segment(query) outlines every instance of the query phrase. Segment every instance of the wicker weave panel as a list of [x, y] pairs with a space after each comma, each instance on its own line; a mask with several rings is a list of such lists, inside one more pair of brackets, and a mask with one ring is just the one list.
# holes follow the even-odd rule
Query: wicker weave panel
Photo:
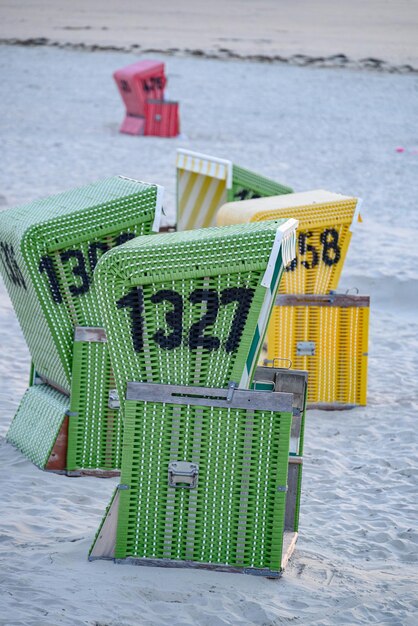
[[122, 439], [122, 418], [119, 410], [109, 408], [109, 390], [115, 388], [113, 373], [110, 362], [110, 357], [107, 344], [76, 341], [74, 345], [71, 397], [71, 415], [69, 421], [67, 463], [67, 470], [88, 469], [115, 469], [120, 468]]
[[273, 196], [292, 193], [293, 190], [289, 187], [281, 184], [234, 164], [233, 167], [232, 187], [228, 192], [228, 200], [232, 201], [263, 197]]
[[[167, 403], [127, 401], [126, 406], [123, 457], [121, 483], [130, 487], [120, 492], [119, 514], [115, 557], [120, 559], [128, 556], [222, 564], [238, 567], [267, 568], [273, 571], [280, 571], [286, 495], [282, 487], [286, 485], [291, 413], [171, 405]], [[188, 490], [168, 486], [168, 463], [177, 460], [185, 460], [199, 464], [197, 488]]]
[[70, 390], [73, 325], [100, 325], [101, 317], [91, 283], [94, 266], [103, 252], [133, 236], [147, 233], [151, 230], [158, 201], [158, 187], [119, 177], [114, 177], [89, 186], [67, 192], [6, 211], [0, 214], [0, 264], [5, 282], [31, 353], [37, 371], [63, 388]]
[[287, 217], [298, 219], [299, 223], [297, 238], [297, 257], [287, 268], [280, 287], [280, 293], [326, 294], [337, 287], [351, 238], [352, 225], [358, 218], [356, 212], [358, 205], [358, 199], [321, 190], [312, 191], [226, 204], [219, 211], [217, 217], [217, 225], [224, 225], [245, 222], [252, 222]]
[[30, 387], [23, 396], [17, 412], [11, 424], [7, 434], [7, 440], [16, 447], [30, 460], [36, 465], [43, 469], [47, 463], [59, 432], [66, 413], [69, 409], [69, 398], [55, 390], [47, 385], [42, 384]]
[[[291, 259], [295, 228], [280, 221], [220, 229], [206, 229], [138, 238], [122, 247], [111, 251], [98, 265], [95, 275], [95, 282], [103, 312], [119, 396], [124, 399], [126, 382], [130, 380], [171, 384], [188, 384], [224, 387], [231, 379], [245, 386], [256, 363], [284, 263], [282, 257]], [[277, 231], [281, 228], [288, 229], [274, 259], [270, 286], [265, 288], [261, 283], [265, 274]]]
[[[327, 306], [320, 306], [313, 296], [303, 296], [303, 303], [291, 305], [275, 305], [268, 331], [268, 358], [272, 359], [277, 357], [291, 359], [293, 367], [307, 370], [309, 374], [308, 403], [334, 403], [366, 405], [369, 313], [368, 303], [358, 305], [358, 298], [365, 298], [358, 296], [335, 296], [327, 297], [330, 301]], [[315, 355], [298, 355], [298, 344], [299, 351], [304, 348], [304, 342], [314, 342]], [[351, 301], [351, 307], [347, 302], [341, 307], [341, 298]]]

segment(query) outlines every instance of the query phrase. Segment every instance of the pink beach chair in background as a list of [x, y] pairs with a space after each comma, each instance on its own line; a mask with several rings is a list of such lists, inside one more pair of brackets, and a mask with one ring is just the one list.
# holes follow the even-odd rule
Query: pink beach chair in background
[[178, 102], [172, 102], [164, 99], [164, 91], [167, 81], [164, 63], [152, 60], [143, 60], [115, 71], [113, 75], [126, 109], [125, 117], [120, 128], [120, 132], [135, 135], [149, 135], [165, 137], [173, 137], [179, 135], [179, 123]]

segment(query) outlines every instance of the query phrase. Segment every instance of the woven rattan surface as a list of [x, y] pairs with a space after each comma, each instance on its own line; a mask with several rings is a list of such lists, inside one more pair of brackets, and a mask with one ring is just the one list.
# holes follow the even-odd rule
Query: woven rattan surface
[[97, 261], [106, 250], [136, 235], [149, 233], [160, 203], [158, 186], [142, 183], [121, 177], [113, 177], [88, 186], [2, 212], [0, 216], [0, 264], [5, 282], [31, 353], [37, 372], [69, 391], [71, 380], [73, 329], [75, 325], [101, 325], [101, 315], [92, 286], [92, 274]]
[[124, 398], [128, 380], [173, 384], [186, 384], [224, 387], [232, 380], [245, 387], [256, 363], [285, 259], [292, 258], [295, 224], [279, 220], [257, 224], [230, 227], [223, 229], [214, 228], [138, 238], [110, 252], [99, 262], [95, 274], [95, 282], [104, 316], [112, 362], [119, 395]]
[[[124, 445], [121, 484], [129, 486], [120, 492], [120, 499], [115, 558], [124, 558], [129, 556], [223, 564], [243, 568], [266, 568], [273, 571], [280, 571], [284, 522], [291, 413], [240, 409], [173, 405], [166, 403], [127, 401], [125, 409]], [[174, 488], [168, 484], [168, 463], [185, 459], [198, 465], [197, 487], [192, 489]]]
[[107, 343], [75, 341], [72, 376], [71, 399], [71, 416], [69, 421], [68, 438], [67, 470], [86, 469], [99, 469], [108, 470], [120, 468], [122, 439], [122, 417], [119, 410], [109, 407], [109, 391], [115, 388], [113, 372], [111, 365]]
[[11, 424], [7, 434], [7, 440], [16, 447], [29, 459], [40, 468], [44, 468], [47, 463], [64, 419], [66, 413], [69, 409], [69, 398], [45, 384], [31, 386], [23, 396], [17, 412]]
[[217, 224], [221, 225], [268, 220], [275, 218], [292, 217], [299, 220], [296, 258], [287, 268], [280, 287], [282, 293], [326, 294], [337, 287], [351, 238], [352, 225], [358, 220], [358, 199], [321, 190], [230, 203], [220, 208], [217, 217]]
[[247, 199], [288, 194], [293, 191], [290, 187], [283, 185], [249, 170], [233, 164], [232, 169], [232, 188], [228, 190], [227, 196], [229, 201], [243, 200]]
[[346, 296], [332, 295], [323, 298], [324, 303], [314, 296], [307, 295], [299, 303], [296, 296], [294, 306], [283, 296], [278, 297], [268, 330], [268, 358], [286, 358], [292, 361], [293, 367], [307, 370], [309, 374], [308, 403], [334, 403], [366, 405], [367, 381], [369, 308], [368, 299], [360, 296]]

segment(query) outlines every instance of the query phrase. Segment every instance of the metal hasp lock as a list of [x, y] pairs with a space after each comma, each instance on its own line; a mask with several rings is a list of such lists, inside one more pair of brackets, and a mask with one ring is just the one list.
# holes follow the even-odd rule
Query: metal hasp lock
[[196, 488], [198, 475], [198, 464], [184, 461], [173, 461], [169, 463], [168, 472], [168, 482], [170, 487], [190, 489]]
[[315, 342], [309, 341], [299, 341], [301, 342], [297, 342], [297, 356], [314, 356], [315, 354]]

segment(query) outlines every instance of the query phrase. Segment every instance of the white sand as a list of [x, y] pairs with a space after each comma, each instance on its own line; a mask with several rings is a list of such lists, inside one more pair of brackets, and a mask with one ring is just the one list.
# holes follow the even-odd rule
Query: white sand
[[[407, 65], [418, 70], [418, 1], [410, 0], [350, 0], [344, 3], [333, 0], [252, 0], [213, 0], [206, 2], [195, 0], [160, 0], [153, 2], [142, 0], [119, 0], [115, 2], [91, 0], [1, 0], [0, 5], [0, 40], [24, 40], [44, 38], [48, 43], [79, 45], [91, 45], [148, 51], [163, 51], [175, 54], [186, 52], [198, 55], [233, 56], [261, 56], [267, 59], [282, 59], [299, 63], [354, 64], [365, 59], [373, 59], [395, 67]], [[343, 54], [345, 58], [333, 58]]]
[[308, 412], [305, 465], [299, 541], [284, 577], [276, 582], [241, 575], [135, 567], [104, 562], [87, 563], [87, 553], [117, 480], [73, 479], [41, 472], [3, 440], [28, 379], [29, 357], [4, 287], [0, 286], [0, 491], [0, 553], [1, 563], [0, 625], [18, 626], [133, 626], [139, 624], [211, 625], [238, 624], [270, 625], [296, 623], [305, 625], [366, 624], [413, 626], [417, 623], [418, 502], [417, 433], [418, 388], [418, 212], [417, 208], [418, 144], [415, 115], [418, 108], [418, 79], [410, 76], [195, 59], [168, 59], [169, 96], [180, 99], [183, 137], [173, 140], [122, 136], [117, 131], [124, 111], [111, 77], [112, 71], [137, 58], [130, 54], [77, 52], [45, 48], [0, 47], [1, 152], [0, 202], [4, 208], [118, 173], [164, 184], [167, 189], [166, 210], [173, 219], [175, 186], [175, 148], [181, 146], [227, 158], [299, 189], [320, 188], [364, 197], [365, 224], [355, 233], [342, 278], [342, 288], [357, 287], [372, 298], [368, 406], [348, 412]]

